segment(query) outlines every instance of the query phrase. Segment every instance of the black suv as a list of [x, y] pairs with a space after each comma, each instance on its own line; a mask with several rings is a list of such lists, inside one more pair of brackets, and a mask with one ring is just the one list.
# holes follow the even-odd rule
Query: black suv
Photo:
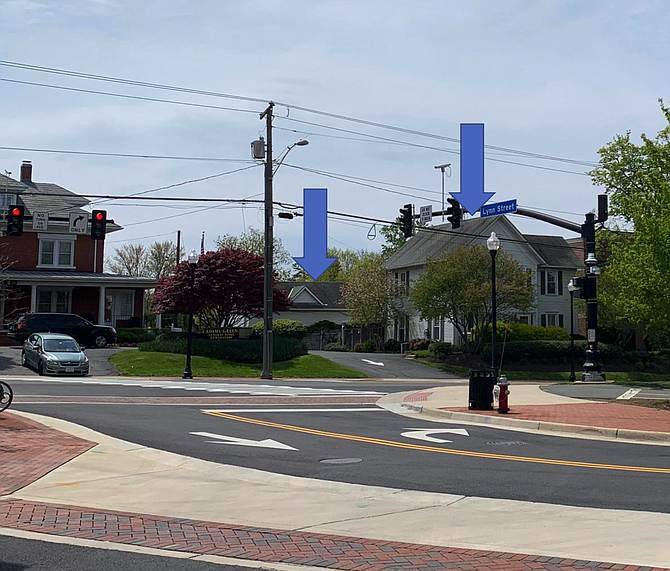
[[10, 326], [9, 337], [23, 343], [32, 333], [60, 333], [69, 335], [75, 339], [80, 345], [101, 348], [116, 342], [117, 336], [116, 330], [112, 327], [108, 326], [95, 325], [75, 314], [63, 313], [27, 313]]

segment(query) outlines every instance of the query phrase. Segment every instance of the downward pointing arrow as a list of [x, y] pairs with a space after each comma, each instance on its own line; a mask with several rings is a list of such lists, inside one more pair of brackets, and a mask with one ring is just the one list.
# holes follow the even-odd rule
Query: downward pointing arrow
[[208, 442], [212, 443], [256, 447], [280, 449], [287, 450], [299, 450], [292, 447], [271, 439], [266, 439], [258, 441], [234, 437], [221, 435], [205, 432], [192, 432], [189, 434], [216, 439]]
[[484, 124], [480, 123], [460, 124], [460, 193], [451, 193], [472, 216], [496, 193], [484, 192]]
[[304, 189], [304, 219], [303, 242], [303, 257], [295, 257], [293, 258], [315, 281], [338, 259], [327, 257], [327, 189]]

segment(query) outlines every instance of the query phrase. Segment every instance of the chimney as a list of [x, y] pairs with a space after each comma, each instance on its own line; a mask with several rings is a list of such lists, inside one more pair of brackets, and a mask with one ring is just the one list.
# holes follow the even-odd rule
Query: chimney
[[20, 176], [20, 181], [23, 183], [28, 183], [28, 184], [32, 183], [32, 166], [31, 161], [27, 161], [23, 160], [21, 167]]

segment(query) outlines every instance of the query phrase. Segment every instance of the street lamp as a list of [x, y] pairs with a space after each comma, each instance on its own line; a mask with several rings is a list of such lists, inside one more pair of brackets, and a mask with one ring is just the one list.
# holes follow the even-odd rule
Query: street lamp
[[569, 380], [571, 382], [576, 382], [575, 367], [574, 336], [574, 292], [579, 289], [573, 277], [571, 278], [568, 285], [568, 289], [570, 296], [570, 327], [571, 349], [571, 370]]
[[191, 367], [192, 340], [194, 292], [195, 270], [198, 260], [198, 256], [195, 250], [191, 250], [188, 256], [188, 260], [190, 273], [189, 303], [188, 326], [186, 364], [182, 377], [184, 379], [193, 379]]
[[497, 320], [496, 311], [496, 282], [495, 263], [496, 255], [500, 247], [500, 240], [493, 231], [487, 241], [487, 245], [491, 258], [491, 297], [492, 319], [492, 368], [494, 371], [497, 379], [496, 354]]

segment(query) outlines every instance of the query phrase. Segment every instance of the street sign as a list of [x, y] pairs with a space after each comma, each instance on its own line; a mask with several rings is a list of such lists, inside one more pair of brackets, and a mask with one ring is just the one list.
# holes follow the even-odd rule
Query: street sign
[[69, 220], [69, 233], [76, 234], [86, 234], [87, 230], [88, 220], [88, 215], [81, 213], [70, 213]]
[[595, 343], [596, 341], [596, 330], [594, 329], [588, 329], [587, 334], [587, 341], [590, 343]]
[[421, 206], [420, 209], [420, 221], [424, 223], [430, 223], [432, 220], [432, 205], [427, 205], [429, 206]]
[[33, 230], [41, 231], [48, 229], [48, 220], [49, 216], [48, 212], [33, 212], [32, 217], [32, 226]]
[[481, 207], [481, 217], [487, 217], [511, 213], [517, 212], [517, 199], [507, 201], [498, 203], [486, 204]]

